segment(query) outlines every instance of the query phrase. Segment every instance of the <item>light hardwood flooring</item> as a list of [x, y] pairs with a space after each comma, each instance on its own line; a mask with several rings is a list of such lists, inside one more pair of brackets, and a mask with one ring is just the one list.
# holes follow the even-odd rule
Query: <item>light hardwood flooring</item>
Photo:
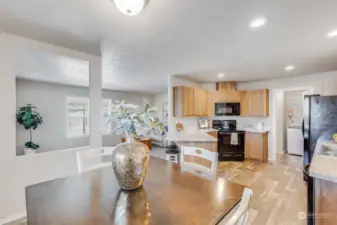
[[[225, 178], [244, 185], [252, 189], [254, 193], [251, 208], [249, 212], [249, 224], [254, 225], [306, 225], [306, 219], [299, 219], [298, 214], [302, 212], [306, 212], [306, 201], [307, 197], [306, 185], [303, 180], [302, 173], [302, 157], [292, 156], [285, 154], [278, 154], [276, 162], [265, 164], [251, 161], [239, 162], [220, 162], [218, 168], [218, 176]], [[6, 225], [26, 225], [26, 219], [22, 219]]]
[[278, 154], [276, 162], [265, 164], [250, 161], [240, 162], [220, 162], [218, 168], [218, 176], [222, 177], [247, 186], [253, 190], [253, 198], [250, 211], [249, 212], [249, 224], [254, 225], [303, 225], [307, 224], [306, 219], [299, 219], [298, 215], [302, 212], [306, 212], [307, 202], [307, 188], [306, 184], [303, 180], [302, 167], [302, 157], [293, 156], [286, 154]]

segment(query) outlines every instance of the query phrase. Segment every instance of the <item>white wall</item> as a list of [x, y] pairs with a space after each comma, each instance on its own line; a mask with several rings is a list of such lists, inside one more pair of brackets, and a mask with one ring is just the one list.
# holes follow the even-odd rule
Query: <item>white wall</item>
[[300, 76], [290, 77], [261, 81], [244, 83], [238, 83], [237, 88], [240, 90], [249, 90], [267, 88], [272, 90], [277, 89], [287, 89], [291, 90], [292, 88], [301, 89], [305, 89], [310, 86], [313, 90], [313, 93], [316, 93], [324, 95], [332, 95], [336, 94], [337, 80], [337, 71], [332, 71], [330, 72], [313, 74]]
[[286, 114], [285, 126], [287, 126], [291, 124], [292, 123], [297, 124], [301, 124], [303, 119], [303, 102], [304, 90], [299, 90], [297, 91], [287, 91], [283, 94], [285, 94], [284, 100], [285, 98], [285, 113], [288, 114], [288, 111], [291, 110], [292, 112], [292, 116], [291, 120]]
[[[46, 152], [63, 149], [85, 146], [89, 146], [89, 137], [67, 138], [67, 97], [82, 97], [89, 98], [89, 88], [79, 87], [74, 86], [48, 83], [18, 79], [16, 81], [16, 104], [18, 108], [27, 104], [31, 104], [37, 107], [37, 111], [43, 116], [44, 123], [35, 130], [32, 134], [34, 142], [40, 145], [40, 149], [36, 152]], [[23, 153], [24, 143], [29, 140], [29, 132], [18, 125], [16, 127], [16, 141], [17, 155], [22, 155]]]
[[[91, 91], [94, 79], [98, 84], [101, 79], [100, 67], [101, 63], [101, 58], [83, 53], [27, 39], [11, 35], [0, 33], [0, 105], [2, 106], [0, 112], [0, 124], [4, 128], [0, 130], [0, 141], [1, 145], [0, 152], [0, 176], [1, 180], [0, 191], [0, 223], [3, 222], [4, 218], [25, 212], [25, 187], [32, 184], [70, 175], [74, 173], [77, 167], [77, 163], [73, 155], [79, 150], [64, 151], [60, 151], [31, 156], [16, 156], [16, 127], [15, 120], [16, 104], [15, 75], [16, 73], [14, 63], [15, 56], [24, 50], [29, 49], [34, 51], [47, 52], [54, 54], [66, 56], [90, 62], [93, 66], [90, 71], [91, 79], [90, 77]], [[95, 143], [90, 142], [90, 145], [96, 144], [102, 139], [99, 132], [94, 132]], [[95, 93], [100, 97], [90, 98], [95, 102], [101, 104], [100, 91], [96, 89]], [[100, 117], [90, 119], [92, 123], [99, 124]], [[96, 140], [98, 136], [100, 140]]]
[[[150, 105], [153, 105], [153, 95], [141, 93], [128, 92], [118, 91], [107, 90], [103, 90], [103, 98], [106, 99], [112, 99], [114, 103], [114, 101], [119, 100], [119, 101], [124, 100], [128, 103], [131, 103], [139, 105], [143, 105], [143, 101], [146, 100], [148, 101]], [[115, 134], [111, 134], [109, 135], [103, 135], [102, 139], [103, 141], [103, 146], [107, 147], [111, 146], [115, 146], [121, 142], [121, 137]]]
[[285, 141], [286, 135], [285, 130], [286, 130], [284, 122], [285, 102], [285, 96], [283, 91], [279, 91], [275, 92], [275, 97], [276, 101], [275, 108], [276, 106], [275, 114], [275, 118], [277, 118], [278, 124], [278, 125], [275, 132], [277, 134], [274, 136], [278, 137], [276, 141], [276, 147], [277, 152], [283, 152], [285, 145]]
[[[270, 89], [269, 99], [270, 111], [270, 117], [268, 118], [266, 123], [272, 127], [272, 130], [269, 135], [269, 160], [276, 160], [277, 145], [277, 141], [280, 137], [277, 133], [277, 123], [279, 123], [278, 117], [276, 112], [275, 112], [278, 108], [278, 104], [273, 100], [277, 98], [276, 96], [278, 91], [295, 90], [304, 90], [308, 89], [310, 94], [332, 95], [336, 94], [335, 91], [337, 87], [337, 75], [337, 71], [333, 71], [329, 72], [292, 77], [269, 80], [259, 81], [256, 82], [240, 83], [239, 82], [237, 86], [238, 90]], [[330, 84], [336, 84], [335, 86]]]
[[[37, 81], [17, 79], [16, 86], [16, 103], [18, 107], [28, 104], [34, 104], [43, 117], [44, 122], [37, 130], [33, 131], [33, 141], [41, 146], [38, 152], [47, 152], [55, 150], [65, 149], [78, 147], [89, 146], [89, 136], [70, 138], [67, 137], [67, 103], [66, 101], [67, 97], [82, 97], [89, 98], [89, 88], [59, 84], [55, 84]], [[126, 92], [118, 91], [104, 90], [102, 94], [104, 99], [121, 100], [125, 100], [130, 103], [142, 105], [143, 99], [147, 99], [151, 105], [153, 96], [139, 93]], [[17, 155], [22, 155], [23, 153], [24, 144], [29, 138], [29, 132], [25, 130], [17, 125], [16, 130], [16, 139]], [[115, 134], [108, 135], [104, 135], [102, 141], [104, 146], [114, 146], [120, 143], [120, 137]]]
[[157, 108], [158, 110], [156, 114], [156, 115], [162, 123], [163, 121], [163, 105], [164, 103], [168, 103], [168, 92], [163, 92], [165, 93], [161, 93], [154, 95], [153, 102], [153, 106]]

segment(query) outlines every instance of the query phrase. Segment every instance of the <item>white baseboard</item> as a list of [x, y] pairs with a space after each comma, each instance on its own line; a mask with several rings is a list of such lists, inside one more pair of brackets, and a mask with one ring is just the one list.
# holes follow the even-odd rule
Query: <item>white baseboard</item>
[[0, 225], [4, 225], [4, 224], [12, 222], [16, 220], [18, 220], [22, 218], [26, 217], [27, 213], [26, 215], [26, 212], [22, 212], [22, 213], [12, 215], [5, 218], [0, 219]]

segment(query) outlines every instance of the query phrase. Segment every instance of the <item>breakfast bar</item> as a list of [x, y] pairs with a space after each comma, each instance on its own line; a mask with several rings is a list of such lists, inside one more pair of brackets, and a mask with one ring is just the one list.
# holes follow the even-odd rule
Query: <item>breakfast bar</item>
[[308, 184], [310, 187], [311, 192], [307, 192], [310, 195], [308, 199], [313, 202], [311, 204], [313, 215], [309, 215], [313, 221], [314, 220], [316, 225], [335, 224], [337, 223], [337, 219], [335, 214], [337, 210], [337, 206], [336, 202], [337, 196], [337, 145], [334, 141], [328, 140], [319, 140], [316, 145], [315, 151], [310, 165], [309, 175], [310, 177]]

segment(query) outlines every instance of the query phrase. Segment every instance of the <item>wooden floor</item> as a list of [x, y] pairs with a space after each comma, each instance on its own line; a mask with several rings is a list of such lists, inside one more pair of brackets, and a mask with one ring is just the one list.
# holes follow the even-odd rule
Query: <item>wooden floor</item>
[[218, 172], [219, 176], [250, 187], [253, 191], [253, 198], [250, 212], [249, 213], [249, 224], [254, 225], [303, 225], [307, 224], [305, 219], [299, 219], [299, 214], [306, 212], [307, 196], [306, 184], [303, 180], [302, 169], [302, 157], [292, 156], [285, 154], [279, 154], [275, 163], [262, 164], [254, 162], [246, 161], [242, 163], [236, 162], [223, 162], [219, 163]]
[[[302, 157], [292, 156], [285, 154], [279, 154], [275, 163], [263, 164], [251, 161], [239, 162], [220, 162], [218, 168], [218, 174], [219, 176], [250, 187], [254, 193], [250, 212], [249, 213], [249, 224], [254, 225], [306, 225], [306, 219], [299, 219], [298, 214], [302, 212], [306, 212], [306, 185], [303, 181], [302, 174]], [[22, 219], [6, 225], [26, 225], [26, 219]]]

